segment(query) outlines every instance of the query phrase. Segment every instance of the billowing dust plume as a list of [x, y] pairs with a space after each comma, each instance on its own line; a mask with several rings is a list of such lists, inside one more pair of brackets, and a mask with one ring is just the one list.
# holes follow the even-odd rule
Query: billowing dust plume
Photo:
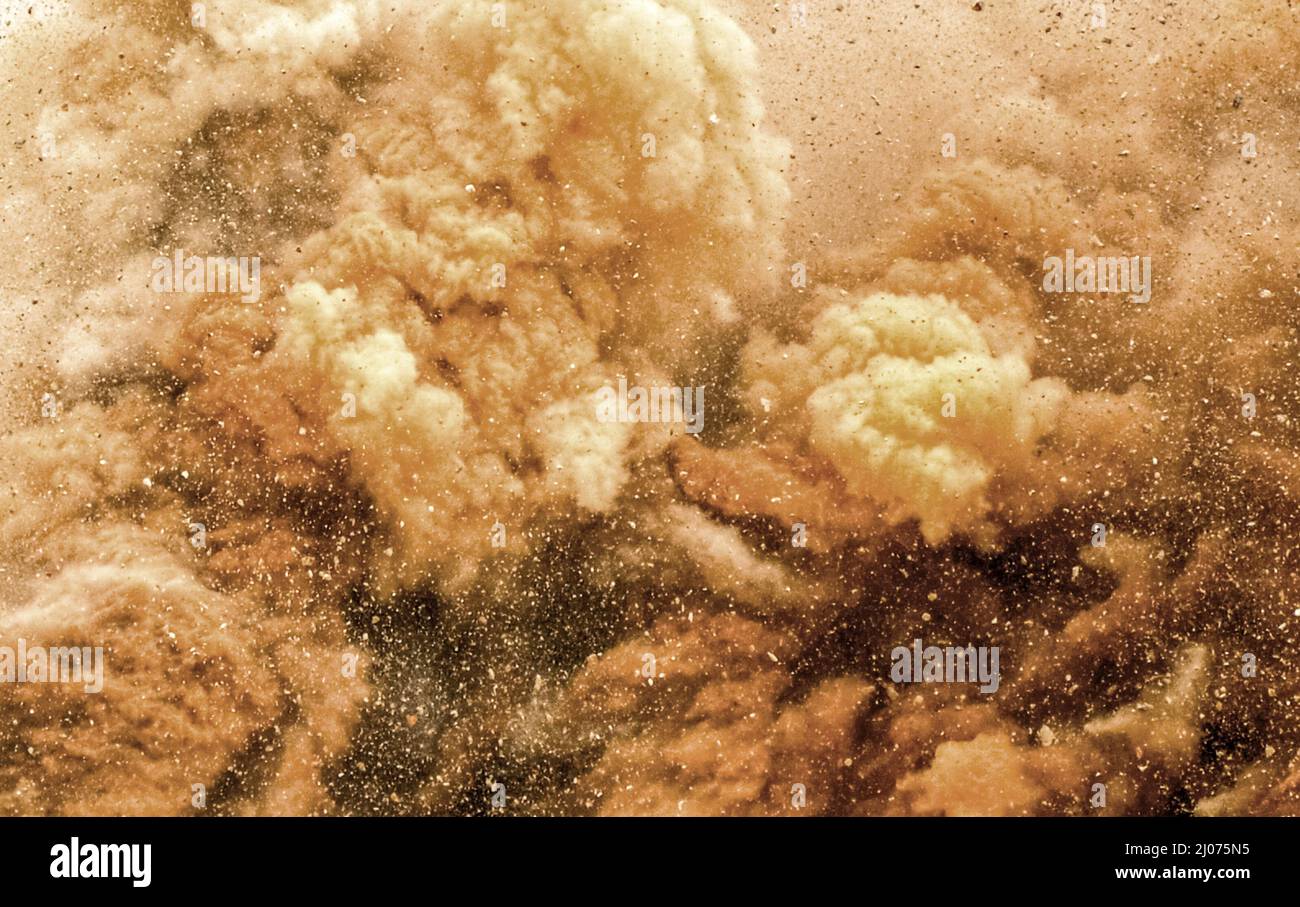
[[[104, 646], [105, 689], [14, 683], [0, 700], [0, 811], [11, 813], [287, 813], [922, 814], [1291, 813], [1300, 797], [1300, 678], [1294, 511], [1300, 492], [1300, 405], [1294, 381], [1300, 262], [1298, 11], [1251, 0], [1204, 5], [986, 2], [931, 11], [897, 1], [716, 6], [704, 0], [212, 3], [152, 1], [4, 7], [3, 306], [10, 352], [0, 372], [4, 506], [0, 514], [0, 645]], [[890, 651], [913, 643], [1001, 648], [1001, 687], [893, 682]], [[600, 417], [599, 393], [618, 384], [704, 388], [704, 430]], [[1151, 298], [1044, 290], [1046, 258], [1149, 257]], [[175, 255], [258, 260], [260, 285], [243, 296], [202, 283], [160, 288], [156, 272]]]

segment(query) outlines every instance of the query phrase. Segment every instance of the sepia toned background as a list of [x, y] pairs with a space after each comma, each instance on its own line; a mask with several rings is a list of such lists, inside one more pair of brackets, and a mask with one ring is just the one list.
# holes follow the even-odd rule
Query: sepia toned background
[[[392, 3], [345, 1], [193, 3], [4, 4], [0, 40], [4, 82], [0, 294], [6, 353], [0, 360], [0, 645], [103, 646], [103, 692], [61, 683], [0, 683], [0, 811], [10, 814], [351, 814], [956, 815], [1293, 814], [1300, 789], [1300, 604], [1294, 590], [1300, 462], [1296, 399], [1300, 14], [1283, 3], [739, 2], [684, 0]], [[1001, 684], [897, 681], [892, 653], [911, 644], [999, 649]], [[176, 252], [259, 260], [260, 294], [159, 290], [150, 275]], [[603, 419], [596, 395], [622, 380], [640, 388], [703, 388], [703, 432], [667, 420]], [[1150, 296], [1051, 289], [1044, 272], [1064, 257], [1150, 262]]]

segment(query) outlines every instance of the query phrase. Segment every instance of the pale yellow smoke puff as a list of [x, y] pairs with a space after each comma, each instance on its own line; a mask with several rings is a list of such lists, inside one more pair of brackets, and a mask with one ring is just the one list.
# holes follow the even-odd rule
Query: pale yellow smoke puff
[[940, 296], [899, 296], [877, 293], [849, 302], [832, 302], [813, 322], [807, 343], [788, 348], [756, 346], [749, 376], [762, 412], [776, 407], [773, 422], [788, 427], [806, 423], [810, 448], [838, 467], [851, 493], [880, 502], [894, 521], [915, 517], [928, 541], [939, 542], [955, 530], [976, 531], [988, 510], [988, 487], [997, 471], [1023, 468], [1041, 437], [1050, 430], [1063, 389], [1052, 381], [1032, 381], [1027, 363], [1015, 355], [994, 356], [976, 324], [957, 305]]

